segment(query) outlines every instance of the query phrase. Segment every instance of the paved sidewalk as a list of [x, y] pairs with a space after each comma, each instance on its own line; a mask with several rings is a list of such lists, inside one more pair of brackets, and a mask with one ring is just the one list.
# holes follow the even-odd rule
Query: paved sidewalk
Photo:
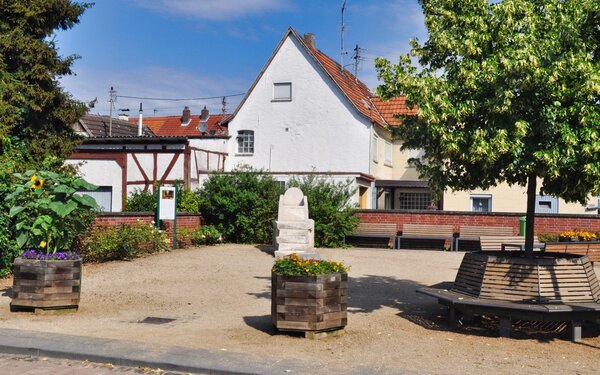
[[24, 355], [0, 353], [0, 368], [3, 375], [46, 375], [50, 374], [55, 375], [130, 375], [134, 374], [143, 375], [192, 375], [188, 372], [176, 372], [144, 367], [138, 367], [116, 366], [109, 363], [97, 363], [93, 362]]
[[[150, 344], [129, 341], [78, 336], [7, 329], [0, 329], [0, 352], [20, 355], [37, 356], [106, 363], [118, 366], [143, 367], [182, 372], [200, 373], [237, 374], [304, 374], [319, 370], [314, 365], [307, 361], [271, 360], [263, 360], [258, 357], [239, 353], [219, 352], [213, 352], [208, 350]], [[362, 368], [349, 369], [349, 374], [369, 374], [378, 372], [374, 369]]]

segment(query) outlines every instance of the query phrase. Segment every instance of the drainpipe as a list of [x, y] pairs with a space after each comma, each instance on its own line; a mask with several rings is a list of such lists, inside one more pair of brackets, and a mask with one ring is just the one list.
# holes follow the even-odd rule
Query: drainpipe
[[143, 114], [142, 103], [140, 103], [139, 115], [138, 124], [138, 136], [142, 137], [143, 121]]

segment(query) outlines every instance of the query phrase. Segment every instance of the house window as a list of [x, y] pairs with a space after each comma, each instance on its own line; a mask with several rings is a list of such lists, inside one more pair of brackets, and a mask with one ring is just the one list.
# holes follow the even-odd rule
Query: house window
[[279, 83], [274, 83], [274, 90], [273, 101], [291, 101], [292, 99], [292, 86], [291, 82], [283, 82]]
[[392, 165], [392, 146], [391, 142], [385, 141], [385, 165], [390, 166]]
[[112, 186], [99, 186], [97, 189], [92, 191], [88, 190], [77, 190], [76, 194], [82, 195], [86, 194], [90, 196], [95, 199], [99, 207], [100, 211], [107, 212], [112, 212]]
[[248, 130], [242, 130], [238, 132], [237, 140], [238, 146], [237, 152], [240, 154], [254, 154], [254, 131]]
[[373, 134], [372, 141], [372, 150], [373, 160], [374, 162], [378, 162], [378, 141], [379, 137], [377, 135]]
[[424, 210], [428, 207], [432, 200], [431, 192], [399, 192], [399, 209], [404, 210]]
[[417, 159], [422, 160], [425, 153], [424, 150], [420, 149], [408, 149], [407, 152], [408, 163], [409, 167], [415, 167], [415, 162], [410, 160], [411, 159]]
[[558, 213], [558, 201], [557, 197], [544, 195], [536, 195], [536, 200], [535, 213]]
[[492, 208], [492, 195], [471, 195], [470, 200], [471, 198], [471, 212], [491, 212]]

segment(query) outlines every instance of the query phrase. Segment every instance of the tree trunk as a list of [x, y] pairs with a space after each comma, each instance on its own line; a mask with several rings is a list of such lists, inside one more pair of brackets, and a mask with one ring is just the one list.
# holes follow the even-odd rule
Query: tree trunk
[[537, 180], [536, 175], [532, 173], [528, 176], [527, 193], [527, 202], [525, 242], [525, 256], [528, 258], [533, 258], [533, 239], [534, 235], [535, 213], [535, 207], [537, 188]]

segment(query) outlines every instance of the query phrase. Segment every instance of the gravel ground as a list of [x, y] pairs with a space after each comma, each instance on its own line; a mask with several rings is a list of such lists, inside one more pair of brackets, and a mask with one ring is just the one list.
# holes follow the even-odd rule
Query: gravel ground
[[[516, 372], [597, 374], [600, 370], [600, 331], [594, 323], [585, 324], [581, 343], [567, 341], [566, 332], [551, 332], [565, 327], [545, 325], [516, 331], [513, 339], [497, 338], [494, 320], [477, 320], [459, 329], [451, 329], [446, 325], [445, 312], [434, 299], [415, 293], [416, 288], [454, 279], [463, 254], [453, 252], [364, 249], [317, 249], [322, 258], [342, 261], [351, 267], [349, 285], [349, 322], [343, 335], [316, 340], [276, 332], [270, 321], [270, 271], [274, 258], [259, 247], [247, 245], [221, 245], [180, 250], [125, 262], [116, 262], [84, 266], [81, 304], [78, 312], [69, 314], [9, 313], [11, 279], [0, 280], [0, 327], [108, 338], [244, 353], [264, 357], [309, 360], [319, 365], [323, 374], [337, 372], [354, 367], [368, 367], [383, 373], [452, 374], [512, 374]], [[147, 317], [162, 317], [176, 320], [162, 325], [139, 323]]]

